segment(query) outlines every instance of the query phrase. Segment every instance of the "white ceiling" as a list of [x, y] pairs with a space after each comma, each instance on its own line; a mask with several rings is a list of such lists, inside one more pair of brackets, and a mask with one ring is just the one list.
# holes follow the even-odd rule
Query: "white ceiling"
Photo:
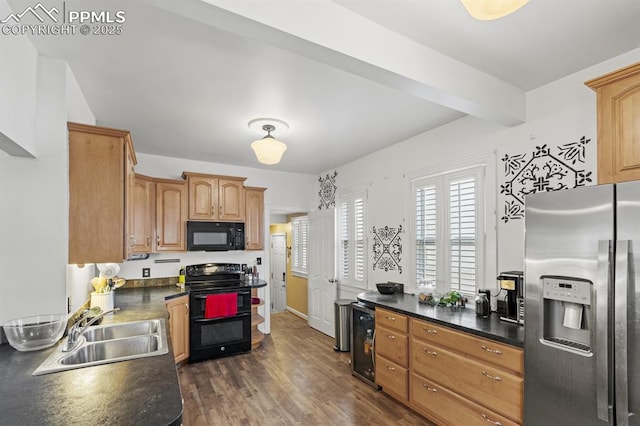
[[[469, 17], [459, 1], [391, 0], [176, 0], [66, 0], [65, 9], [126, 11], [122, 36], [47, 36], [31, 37], [40, 53], [61, 58], [69, 63], [100, 125], [131, 130], [137, 152], [262, 168], [315, 174], [328, 170], [468, 114], [511, 126], [525, 120], [524, 92], [574, 72], [640, 46], [640, 0], [533, 0], [513, 15], [500, 20], [480, 22]], [[289, 145], [281, 163], [272, 167], [259, 164], [248, 145], [261, 136], [247, 127], [248, 120], [259, 117], [274, 117], [289, 122], [290, 131], [274, 135]], [[16, 13], [34, 3], [29, 0], [8, 0]]]

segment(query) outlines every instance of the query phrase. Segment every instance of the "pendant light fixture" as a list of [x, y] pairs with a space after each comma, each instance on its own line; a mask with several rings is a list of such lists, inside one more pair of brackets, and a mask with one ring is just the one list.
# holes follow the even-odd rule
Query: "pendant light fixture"
[[529, 0], [461, 0], [464, 6], [472, 17], [479, 20], [491, 20], [501, 18], [514, 12], [526, 4]]
[[287, 149], [287, 145], [277, 139], [270, 134], [276, 131], [276, 123], [284, 130], [288, 129], [288, 125], [283, 121], [275, 119], [256, 119], [249, 122], [249, 127], [256, 130], [260, 128], [268, 134], [262, 138], [251, 143], [251, 146], [259, 162], [268, 165], [273, 165], [279, 163], [284, 153]]

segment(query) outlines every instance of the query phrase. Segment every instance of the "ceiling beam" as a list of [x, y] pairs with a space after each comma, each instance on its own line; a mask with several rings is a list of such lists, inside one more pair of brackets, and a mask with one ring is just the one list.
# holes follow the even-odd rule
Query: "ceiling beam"
[[293, 1], [190, 0], [177, 2], [170, 0], [144, 0], [149, 3], [197, 21], [247, 38], [266, 43], [399, 90], [422, 99], [486, 120], [509, 126], [523, 123], [526, 118], [526, 97], [525, 92], [496, 78], [387, 29], [329, 0]]

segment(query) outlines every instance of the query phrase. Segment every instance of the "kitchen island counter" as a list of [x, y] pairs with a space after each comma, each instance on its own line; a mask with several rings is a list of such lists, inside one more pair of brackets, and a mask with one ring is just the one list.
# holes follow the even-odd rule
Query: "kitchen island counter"
[[524, 327], [513, 323], [505, 322], [500, 320], [497, 313], [493, 312], [488, 318], [481, 318], [475, 314], [475, 309], [469, 306], [465, 308], [459, 307], [454, 308], [450, 307], [433, 306], [419, 302], [419, 297], [403, 293], [386, 295], [375, 291], [371, 291], [358, 294], [357, 299], [361, 302], [405, 314], [409, 316], [428, 321], [482, 337], [521, 348], [524, 348]]
[[[32, 376], [33, 371], [53, 352], [55, 346], [41, 351], [19, 352], [6, 343], [0, 346], [0, 398], [2, 405], [0, 412], [0, 424], [31, 425], [107, 424], [120, 425], [130, 424], [143, 425], [180, 425], [182, 420], [182, 399], [173, 354], [170, 348], [167, 354], [37, 376]], [[183, 292], [177, 286], [165, 287], [123, 288], [116, 290], [115, 305], [120, 311], [104, 317], [102, 324], [160, 318], [166, 319], [165, 297]]]

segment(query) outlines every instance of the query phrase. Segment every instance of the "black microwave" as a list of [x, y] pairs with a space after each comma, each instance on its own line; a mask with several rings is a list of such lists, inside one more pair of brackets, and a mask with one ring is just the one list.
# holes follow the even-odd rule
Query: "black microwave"
[[188, 251], [217, 251], [244, 250], [245, 246], [244, 233], [244, 223], [226, 222], [205, 222], [187, 221], [187, 247]]

